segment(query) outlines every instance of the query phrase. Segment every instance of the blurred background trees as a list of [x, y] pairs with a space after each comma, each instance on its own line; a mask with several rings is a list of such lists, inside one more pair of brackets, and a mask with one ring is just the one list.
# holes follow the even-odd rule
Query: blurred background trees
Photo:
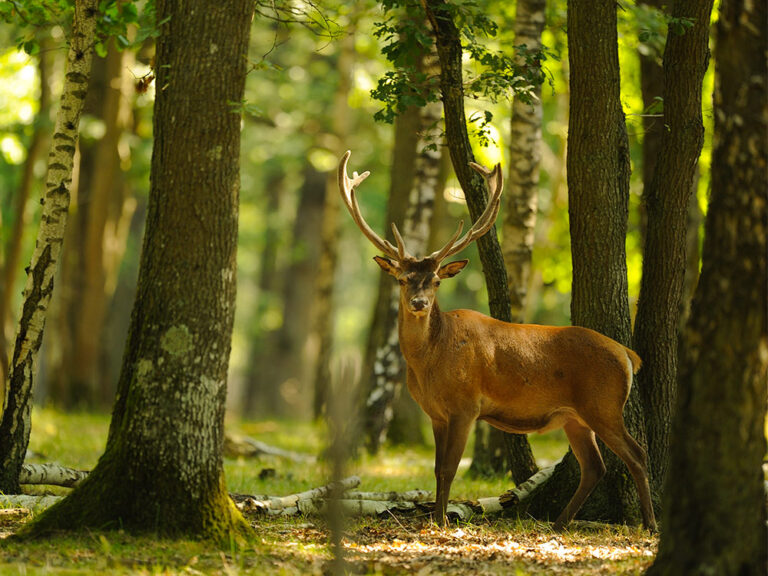
[[[418, 2], [344, 2], [329, 0], [317, 5], [302, 2], [258, 3], [252, 26], [244, 101], [242, 130], [237, 309], [229, 376], [228, 412], [235, 417], [306, 419], [322, 415], [327, 403], [328, 366], [334, 356], [357, 357], [363, 368], [351, 417], [372, 450], [385, 439], [423, 442], [424, 417], [392, 405], [409, 398], [390, 356], [400, 353], [392, 339], [391, 284], [372, 263], [373, 247], [361, 240], [353, 222], [338, 213], [335, 167], [344, 149], [354, 150], [352, 169], [372, 171], [359, 198], [367, 219], [382, 235], [409, 218], [425, 249], [435, 239], [441, 244], [468, 211], [458, 179], [449, 163], [440, 104], [440, 69], [431, 61], [432, 29]], [[72, 188], [71, 215], [46, 332], [34, 400], [68, 409], [105, 409], [112, 404], [135, 290], [146, 210], [152, 140], [152, 105], [159, 86], [154, 83], [153, 2], [102, 2], [109, 14], [128, 23], [124, 34], [101, 33], [82, 120]], [[499, 221], [501, 247], [507, 251], [507, 273], [514, 267], [510, 255], [520, 256], [524, 272], [509, 275], [514, 318], [541, 324], [570, 324], [572, 268], [566, 171], [570, 89], [566, 2], [480, 0], [458, 4], [429, 2], [450, 9], [465, 55], [460, 73], [471, 153], [480, 163], [509, 165], [508, 191], [529, 181], [525, 193], [510, 192]], [[25, 266], [33, 249], [52, 113], [59, 99], [70, 20], [64, 1], [44, 7], [36, 2], [0, 3], [0, 78], [0, 344], [7, 360], [19, 313]], [[637, 307], [648, 218], [641, 198], [648, 197], [663, 136], [665, 89], [662, 64], [668, 26], [685, 36], [690, 26], [684, 15], [676, 21], [650, 1], [618, 9], [615, 82], [626, 128], [626, 162], [621, 186], [627, 198], [625, 306], [616, 318], [627, 341]], [[696, 106], [705, 129], [690, 201], [685, 204], [689, 263], [678, 316], [684, 317], [697, 274], [700, 219], [710, 182], [713, 70], [703, 68], [703, 98]], [[470, 268], [441, 289], [441, 306], [491, 311], [480, 259], [474, 247], [469, 250]], [[525, 167], [511, 155], [525, 160], [539, 158], [537, 166]], [[514, 465], [508, 462], [490, 467], [503, 473]], [[520, 123], [538, 132], [524, 137]], [[586, 89], [597, 81], [588, 75]]]

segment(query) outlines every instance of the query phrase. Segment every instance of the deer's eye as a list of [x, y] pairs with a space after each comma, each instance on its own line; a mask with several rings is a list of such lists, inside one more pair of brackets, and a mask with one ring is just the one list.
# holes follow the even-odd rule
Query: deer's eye
[[440, 279], [436, 279], [435, 281], [434, 279], [434, 285], [435, 287], [439, 287], [441, 283], [441, 281]]

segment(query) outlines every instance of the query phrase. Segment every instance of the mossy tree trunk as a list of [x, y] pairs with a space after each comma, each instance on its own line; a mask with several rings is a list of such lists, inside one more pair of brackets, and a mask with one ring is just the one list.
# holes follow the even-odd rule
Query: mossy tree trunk
[[713, 1], [678, 1], [673, 4], [671, 16], [676, 19], [689, 19], [693, 25], [682, 34], [669, 30], [663, 59], [664, 81], [664, 126], [652, 181], [645, 189], [643, 198], [646, 209], [647, 223], [643, 260], [643, 271], [634, 334], [635, 351], [643, 358], [643, 370], [637, 375], [636, 386], [640, 391], [645, 419], [651, 486], [657, 490], [661, 489], [666, 470], [668, 455], [669, 431], [676, 390], [679, 321], [685, 276], [689, 203], [695, 182], [696, 167], [703, 143], [704, 131], [702, 116], [702, 82], [709, 63], [709, 24]]
[[765, 2], [745, 3], [724, 0], [720, 6], [715, 52], [715, 119], [710, 202], [706, 220], [702, 271], [682, 345], [678, 393], [664, 496], [662, 532], [658, 555], [648, 574], [655, 576], [685, 574], [764, 575], [768, 559], [768, 538], [762, 461], [766, 452], [765, 427], [768, 371], [768, 270], [766, 265], [768, 209], [766, 199], [765, 176], [768, 165], [768, 90], [765, 79], [765, 55], [768, 48], [768, 12]]
[[701, 275], [683, 340], [675, 418], [672, 428], [669, 469], [664, 493], [663, 530], [658, 555], [648, 574], [721, 574], [725, 576], [765, 573], [768, 551], [765, 498], [761, 465], [765, 452], [766, 381], [768, 377], [768, 270], [766, 266], [768, 209], [765, 192], [765, 175], [768, 164], [768, 89], [765, 82], [765, 54], [768, 49], [768, 12], [765, 1], [752, 4], [724, 0], [720, 6], [715, 49], [715, 124], [712, 160], [712, 193], [706, 220]]
[[157, 87], [154, 120], [154, 145], [147, 224], [142, 252], [137, 293], [105, 452], [91, 474], [71, 495], [42, 515], [29, 529], [33, 533], [84, 526], [94, 527], [117, 526], [130, 531], [152, 531], [162, 534], [201, 535], [225, 541], [234, 534], [247, 531], [247, 524], [227, 496], [223, 473], [222, 453], [227, 374], [236, 290], [236, 254], [239, 182], [240, 112], [237, 103], [243, 100], [247, 48], [253, 5], [246, 0], [217, 4], [197, 0], [183, 5], [167, 1], [157, 2], [157, 20], [161, 23], [156, 56]]
[[18, 478], [27, 449], [31, 427], [30, 416], [32, 390], [37, 373], [38, 359], [47, 313], [53, 290], [53, 282], [66, 228], [74, 157], [79, 123], [90, 75], [98, 10], [96, 0], [83, 0], [75, 3], [74, 17], [63, 90], [50, 150], [41, 221], [24, 291], [24, 300], [11, 361], [0, 428], [0, 493], [19, 493]]
[[[568, 4], [568, 38], [570, 73], [570, 105], [567, 170], [573, 273], [571, 314], [573, 324], [594, 329], [625, 345], [630, 345], [631, 335], [625, 245], [628, 212], [630, 167], [628, 142], [623, 111], [621, 107], [617, 35], [617, 4], [609, 0], [570, 0]], [[635, 486], [624, 463], [600, 442], [600, 447], [608, 472], [584, 505], [578, 517], [616, 522], [638, 522], [640, 517]], [[535, 516], [552, 518], [560, 513], [576, 489], [579, 477], [579, 467], [573, 453], [569, 451], [544, 489], [534, 497], [530, 510]], [[637, 390], [633, 390], [623, 412], [629, 433], [643, 444], [643, 422]]]

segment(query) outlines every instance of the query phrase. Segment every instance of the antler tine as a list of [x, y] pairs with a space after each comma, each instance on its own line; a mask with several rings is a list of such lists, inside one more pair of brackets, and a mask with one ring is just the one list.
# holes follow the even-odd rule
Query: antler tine
[[503, 177], [500, 163], [492, 170], [471, 161], [469, 165], [486, 179], [490, 192], [489, 200], [483, 212], [462, 238], [457, 241], [458, 233], [442, 248], [430, 256], [439, 261], [459, 252], [472, 242], [483, 235], [492, 228], [497, 217], [500, 208], [501, 194], [503, 186]]
[[397, 245], [398, 254], [401, 261], [405, 259], [408, 254], [405, 248], [403, 239], [395, 223], [393, 221], [391, 224], [392, 231], [396, 241]]
[[348, 150], [343, 156], [338, 167], [338, 178], [339, 190], [343, 200], [354, 221], [363, 233], [374, 245], [378, 249], [386, 255], [392, 258], [400, 260], [401, 256], [399, 248], [395, 248], [390, 242], [377, 235], [365, 221], [362, 217], [355, 193], [355, 188], [371, 174], [367, 171], [359, 175], [355, 172], [352, 180], [347, 174], [347, 164], [352, 151]]

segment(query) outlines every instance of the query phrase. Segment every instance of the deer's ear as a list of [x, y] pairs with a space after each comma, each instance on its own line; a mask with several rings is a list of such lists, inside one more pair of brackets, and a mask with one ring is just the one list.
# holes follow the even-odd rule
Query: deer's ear
[[398, 263], [388, 258], [379, 256], [375, 256], [374, 259], [379, 266], [386, 272], [396, 278], [400, 275], [401, 269]]
[[465, 259], [462, 260], [451, 262], [445, 265], [441, 266], [437, 272], [438, 278], [448, 278], [452, 277], [456, 275], [468, 264], [469, 260]]

